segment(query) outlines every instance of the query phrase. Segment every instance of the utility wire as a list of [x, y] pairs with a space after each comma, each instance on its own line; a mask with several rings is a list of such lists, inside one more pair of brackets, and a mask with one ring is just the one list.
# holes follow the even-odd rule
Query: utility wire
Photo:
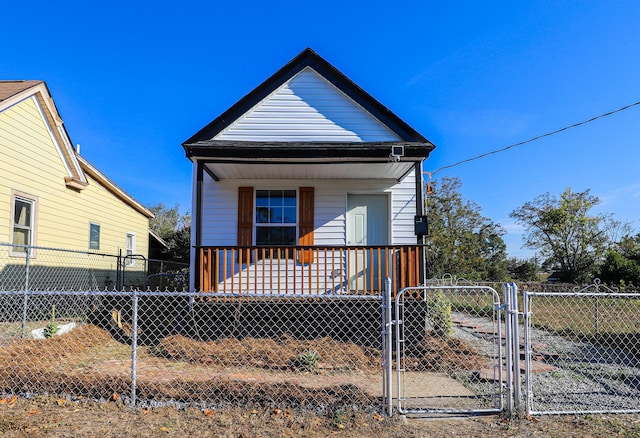
[[628, 109], [636, 105], [640, 105], [640, 101], [638, 101], [615, 110], [614, 110], [568, 126], [538, 136], [495, 150], [470, 158], [445, 166], [439, 168], [435, 171], [430, 173], [430, 178], [442, 170], [450, 168], [485, 157], [490, 155], [499, 153], [522, 145], [536, 141], [545, 137], [548, 137], [559, 133], [594, 121], [617, 113]]

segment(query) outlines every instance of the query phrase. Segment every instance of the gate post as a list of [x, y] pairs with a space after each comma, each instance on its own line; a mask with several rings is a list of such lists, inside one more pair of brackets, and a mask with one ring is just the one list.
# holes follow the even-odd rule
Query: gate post
[[514, 364], [513, 362], [514, 374], [514, 408], [516, 412], [520, 412], [521, 396], [521, 384], [520, 361], [520, 344], [518, 319], [519, 315], [518, 294], [517, 286], [514, 281], [510, 283], [512, 297], [511, 301], [512, 307], [511, 315], [512, 319], [513, 345]]
[[517, 287], [515, 283], [505, 283], [505, 310], [506, 314], [505, 319], [506, 332], [507, 362], [508, 411], [510, 415], [520, 410], [521, 396], [520, 351], [518, 316], [519, 316]]
[[525, 362], [525, 407], [527, 415], [530, 415], [532, 408], [531, 371], [531, 358], [530, 354], [531, 350], [530, 339], [530, 325], [529, 296], [526, 290], [523, 293], [523, 314], [524, 340]]
[[506, 371], [507, 393], [507, 409], [510, 416], [512, 416], [514, 411], [513, 409], [514, 393], [513, 387], [514, 383], [513, 368], [512, 362], [513, 356], [512, 329], [511, 308], [511, 303], [510, 284], [505, 282], [504, 287], [505, 329], [506, 359]]
[[391, 280], [388, 276], [385, 280], [385, 288], [383, 296], [383, 323], [382, 327], [383, 335], [382, 343], [383, 365], [383, 412], [385, 409], [387, 414], [390, 418], [393, 413], [392, 380], [392, 375], [393, 371], [392, 366], [392, 328], [393, 324], [392, 317], [392, 302], [391, 293], [392, 287]]
[[132, 348], [131, 355], [132, 353], [131, 372], [131, 406], [135, 407], [136, 403], [137, 383], [137, 347], [138, 341], [137, 337], [138, 325], [138, 297], [137, 290], [135, 287], [132, 292], [132, 325], [131, 344]]

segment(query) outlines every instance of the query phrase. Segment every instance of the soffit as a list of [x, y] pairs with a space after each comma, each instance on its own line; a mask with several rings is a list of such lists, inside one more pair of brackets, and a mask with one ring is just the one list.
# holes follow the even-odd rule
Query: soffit
[[370, 180], [377, 179], [400, 180], [415, 167], [415, 162], [337, 162], [309, 163], [299, 162], [295, 163], [289, 162], [271, 162], [262, 160], [254, 162], [207, 162], [205, 165], [210, 174], [221, 180], [226, 179], [262, 179], [285, 180], [289, 179], [302, 180]]

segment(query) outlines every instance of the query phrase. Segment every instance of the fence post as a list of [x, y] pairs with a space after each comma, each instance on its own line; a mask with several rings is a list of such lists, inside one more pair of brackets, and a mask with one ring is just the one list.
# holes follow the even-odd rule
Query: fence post
[[117, 262], [116, 267], [116, 278], [115, 287], [117, 291], [122, 291], [123, 287], [122, 286], [124, 282], [122, 277], [123, 277], [124, 262], [122, 258], [122, 251], [120, 247], [118, 250]]
[[391, 417], [393, 413], [392, 386], [392, 328], [393, 324], [392, 317], [391, 292], [392, 287], [391, 280], [388, 276], [385, 280], [385, 288], [383, 296], [383, 337], [382, 341], [383, 357], [383, 410], [386, 409], [388, 417]]
[[531, 373], [531, 369], [530, 354], [531, 350], [530, 339], [530, 323], [529, 296], [526, 290], [523, 293], [523, 313], [524, 341], [525, 363], [525, 407], [527, 415], [530, 415], [532, 408]]
[[26, 324], [28, 304], [28, 299], [30, 266], [30, 261], [31, 247], [27, 246], [25, 249], [25, 273], [24, 296], [23, 301], [22, 324], [22, 338], [26, 338]]
[[514, 361], [513, 365], [514, 385], [514, 409], [517, 413], [520, 409], [521, 397], [520, 352], [519, 328], [518, 321], [519, 312], [518, 301], [518, 292], [516, 282], [511, 282], [511, 293], [512, 297], [511, 301], [512, 307], [511, 315], [512, 321], [512, 330], [513, 334], [512, 338], [513, 344], [512, 348]]
[[131, 337], [132, 353], [131, 376], [131, 405], [133, 408], [136, 404], [137, 378], [137, 342], [138, 320], [138, 291], [134, 287], [132, 294], [132, 332]]
[[507, 393], [507, 409], [510, 416], [513, 415], [513, 395], [514, 391], [513, 386], [513, 380], [514, 382], [512, 359], [513, 359], [512, 344], [512, 320], [510, 315], [511, 313], [511, 303], [510, 284], [505, 282], [504, 287], [505, 330], [506, 358], [506, 371]]

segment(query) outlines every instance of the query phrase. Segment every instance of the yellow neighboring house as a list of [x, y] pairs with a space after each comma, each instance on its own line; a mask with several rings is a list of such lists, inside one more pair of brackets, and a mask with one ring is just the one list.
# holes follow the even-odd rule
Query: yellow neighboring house
[[[65, 289], [84, 287], [98, 288], [115, 287], [118, 275], [122, 285], [141, 285], [144, 280], [145, 260], [148, 256], [149, 220], [154, 214], [125, 192], [81, 156], [74, 148], [46, 84], [42, 81], [0, 81], [0, 245], [0, 288], [15, 287], [24, 280], [10, 273], [23, 271], [27, 261], [32, 267], [30, 288]], [[129, 258], [103, 256], [81, 255], [75, 251], [113, 255], [137, 255]], [[40, 248], [63, 248], [74, 252], [54, 251]], [[37, 247], [30, 251], [15, 244]], [[125, 280], [121, 279], [123, 270], [130, 276]]]

